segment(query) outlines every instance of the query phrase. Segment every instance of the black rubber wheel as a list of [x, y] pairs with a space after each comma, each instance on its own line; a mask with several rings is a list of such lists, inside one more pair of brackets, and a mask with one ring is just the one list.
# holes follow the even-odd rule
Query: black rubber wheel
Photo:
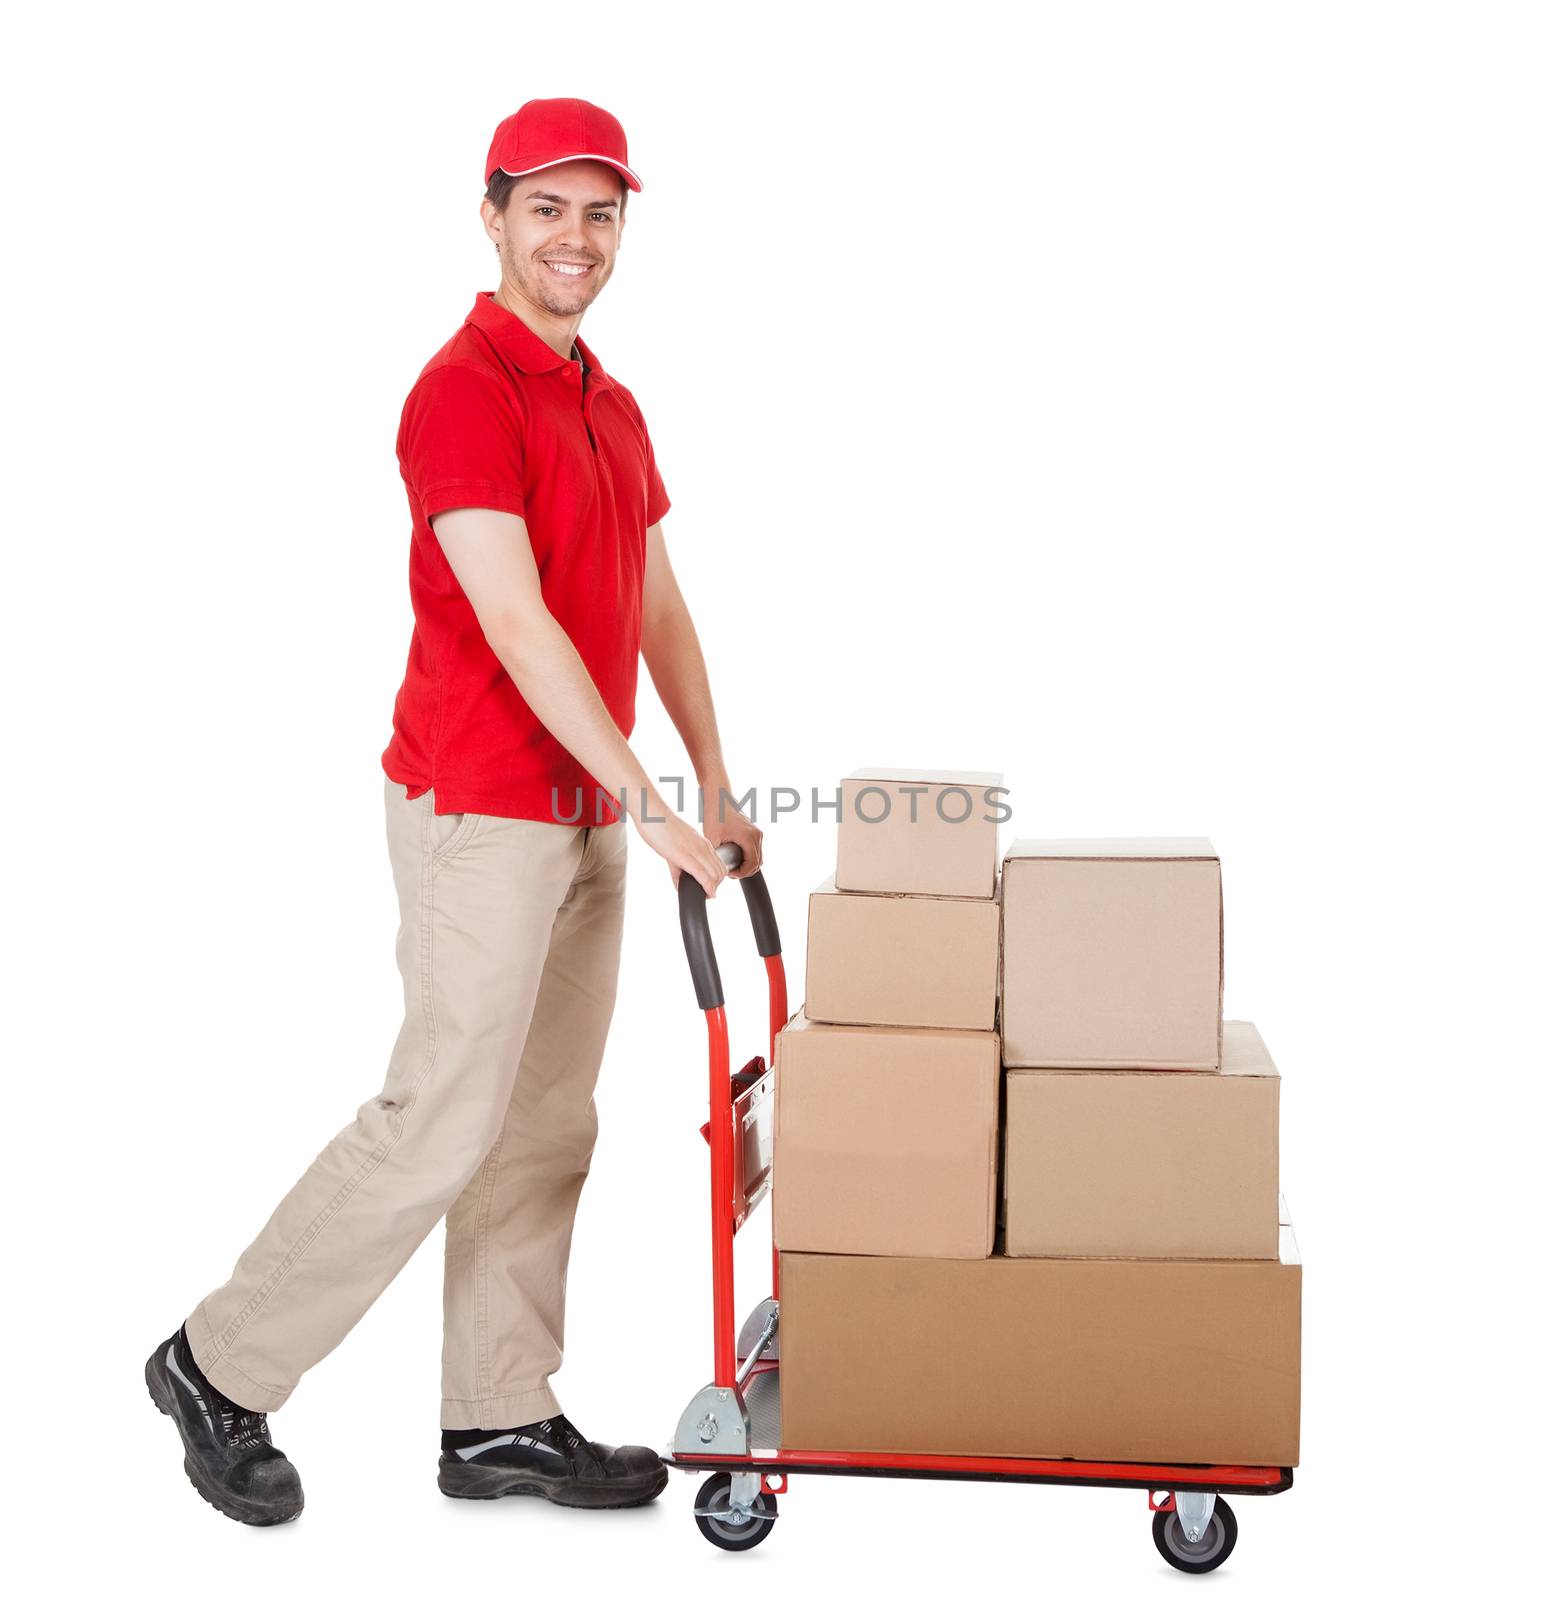
[[775, 1496], [765, 1492], [759, 1494], [753, 1507], [761, 1516], [747, 1516], [743, 1522], [735, 1523], [725, 1520], [729, 1513], [731, 1478], [727, 1473], [713, 1474], [701, 1486], [695, 1498], [696, 1524], [703, 1536], [720, 1549], [731, 1551], [741, 1551], [753, 1548], [764, 1540], [772, 1530], [777, 1512]]
[[1200, 1574], [1215, 1570], [1227, 1560], [1235, 1547], [1238, 1531], [1235, 1515], [1226, 1500], [1217, 1496], [1209, 1525], [1200, 1541], [1191, 1542], [1186, 1539], [1175, 1510], [1154, 1513], [1152, 1530], [1156, 1547], [1167, 1563], [1181, 1572]]

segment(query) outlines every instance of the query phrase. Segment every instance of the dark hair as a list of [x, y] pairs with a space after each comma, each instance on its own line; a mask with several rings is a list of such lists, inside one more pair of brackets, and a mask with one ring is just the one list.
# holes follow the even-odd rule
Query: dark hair
[[[518, 176], [510, 174], [499, 168], [492, 175], [487, 185], [486, 196], [500, 214], [504, 213], [513, 188], [518, 181]], [[623, 213], [627, 202], [628, 189], [625, 180], [620, 178], [620, 200]]]

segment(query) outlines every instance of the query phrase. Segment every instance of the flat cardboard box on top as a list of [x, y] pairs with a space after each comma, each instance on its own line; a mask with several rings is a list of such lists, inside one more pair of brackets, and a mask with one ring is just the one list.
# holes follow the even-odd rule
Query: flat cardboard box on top
[[1267, 1261], [1089, 1261], [995, 1257], [978, 1262], [784, 1253], [780, 1259], [782, 1440], [788, 1449], [1044, 1457], [1181, 1464], [1296, 1466], [1299, 1453], [1301, 1267], [1290, 1228], [1281, 1228], [1281, 1258]]
[[996, 900], [845, 893], [830, 878], [810, 895], [805, 1010], [810, 1020], [838, 1023], [987, 1030], [995, 1027], [998, 980], [999, 908]]
[[777, 1035], [773, 1240], [781, 1250], [981, 1259], [991, 1254], [994, 1235], [1000, 1069], [997, 1035], [989, 1032], [823, 1025], [798, 1017]]
[[1004, 1146], [1004, 1253], [1013, 1257], [1275, 1258], [1279, 1249], [1278, 1125], [1280, 1079], [1257, 1029], [1250, 1022], [1226, 1021], [1221, 1072], [1012, 1069], [1007, 1071]]
[[1208, 839], [1121, 839], [1099, 840], [1016, 841], [1007, 853], [1001, 883], [1003, 914], [1001, 1021], [1006, 1066], [1164, 1068], [1213, 1071], [1219, 1067], [1222, 976], [1221, 866]]
[[867, 767], [856, 770], [842, 781], [835, 884], [844, 891], [992, 898], [998, 867], [997, 818], [1001, 796], [987, 793], [1003, 784], [1001, 773]]

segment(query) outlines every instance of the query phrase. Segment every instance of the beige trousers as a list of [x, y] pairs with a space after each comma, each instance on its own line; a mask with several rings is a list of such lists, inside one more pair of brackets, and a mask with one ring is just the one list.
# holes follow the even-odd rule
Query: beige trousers
[[239, 1259], [228, 1282], [205, 1297], [185, 1319], [196, 1363], [216, 1387], [242, 1406], [278, 1410], [301, 1376], [341, 1341], [436, 1225], [446, 1215], [441, 1427], [507, 1427], [541, 1419], [561, 1410], [548, 1382], [561, 1362], [566, 1272], [576, 1207], [598, 1128], [593, 1095], [615, 999], [623, 919], [627, 823], [579, 827], [469, 813], [435, 816], [433, 791], [407, 800], [405, 786], [385, 779], [388, 845], [400, 908], [397, 952], [406, 1011], [383, 1087], [317, 1156]]

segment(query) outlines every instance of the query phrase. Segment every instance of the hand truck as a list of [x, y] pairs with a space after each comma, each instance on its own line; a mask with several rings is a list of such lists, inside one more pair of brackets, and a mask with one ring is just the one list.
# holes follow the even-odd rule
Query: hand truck
[[[685, 1407], [663, 1459], [672, 1468], [709, 1475], [695, 1497], [696, 1526], [711, 1543], [727, 1551], [750, 1550], [770, 1535], [791, 1476], [814, 1474], [1145, 1488], [1156, 1548], [1170, 1565], [1185, 1573], [1208, 1573], [1226, 1562], [1237, 1540], [1237, 1522], [1225, 1495], [1273, 1495], [1291, 1488], [1294, 1473], [1287, 1467], [1146, 1464], [1035, 1458], [787, 1450], [780, 1436], [779, 1257], [774, 1245], [772, 1291], [735, 1330], [733, 1239], [770, 1189], [776, 1036], [788, 1019], [786, 981], [772, 901], [760, 871], [740, 880], [769, 987], [768, 1056], [756, 1056], [732, 1074], [722, 986], [708, 922], [705, 891], [689, 872], [681, 871], [678, 893], [682, 935], [708, 1037], [709, 1119], [701, 1130], [710, 1147], [713, 1314], [713, 1378]], [[732, 872], [743, 859], [737, 845], [725, 844], [717, 852]]]

